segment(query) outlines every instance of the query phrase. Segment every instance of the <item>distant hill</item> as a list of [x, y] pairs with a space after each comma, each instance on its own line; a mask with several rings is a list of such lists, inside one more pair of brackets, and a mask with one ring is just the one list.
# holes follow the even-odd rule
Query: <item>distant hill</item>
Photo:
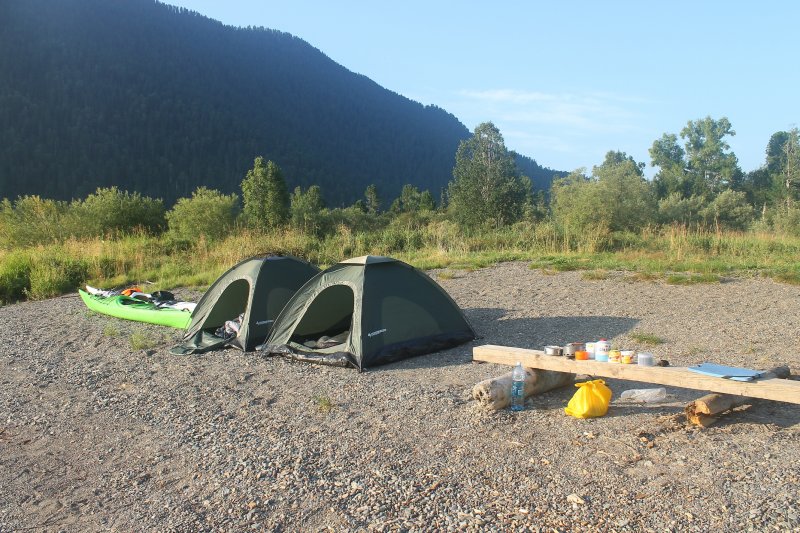
[[[471, 133], [452, 115], [435, 106], [424, 106], [383, 88], [366, 77], [347, 70], [304, 41], [289, 34], [267, 29], [230, 27], [190, 11], [147, 0], [0, 0], [0, 198], [31, 194], [62, 199], [81, 198], [99, 186], [117, 186], [171, 202], [203, 185], [234, 193], [258, 154], [275, 161], [283, 170], [290, 188], [319, 184], [329, 205], [351, 204], [373, 182], [386, 201], [396, 196], [407, 182], [437, 195], [451, 178], [456, 146]], [[554, 172], [525, 157], [519, 157], [520, 168], [539, 188], [548, 187]]]

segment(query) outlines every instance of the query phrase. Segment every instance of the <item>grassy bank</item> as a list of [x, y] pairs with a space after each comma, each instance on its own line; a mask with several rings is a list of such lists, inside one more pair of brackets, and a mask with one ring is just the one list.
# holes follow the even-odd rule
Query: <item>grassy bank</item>
[[602, 279], [605, 272], [622, 270], [634, 273], [629, 279], [649, 280], [662, 279], [672, 283], [705, 283], [718, 281], [725, 276], [767, 276], [786, 283], [800, 283], [800, 238], [764, 233], [690, 231], [683, 228], [648, 229], [638, 233], [565, 236], [549, 223], [534, 225], [522, 224], [496, 231], [464, 234], [451, 222], [436, 221], [420, 226], [391, 225], [376, 231], [355, 233], [344, 226], [322, 239], [287, 229], [267, 234], [243, 229], [217, 242], [176, 243], [165, 236], [138, 234], [112, 239], [68, 240], [60, 244], [39, 246], [0, 252], [0, 300], [7, 302], [26, 298], [41, 299], [72, 291], [83, 283], [106, 287], [146, 283], [149, 290], [186, 286], [204, 288], [226, 269], [244, 257], [267, 253], [293, 254], [322, 266], [329, 265], [345, 258], [368, 254], [393, 256], [423, 269], [443, 268], [450, 270], [476, 269], [502, 261], [519, 260], [530, 261], [532, 267], [551, 272], [583, 269], [586, 279]]

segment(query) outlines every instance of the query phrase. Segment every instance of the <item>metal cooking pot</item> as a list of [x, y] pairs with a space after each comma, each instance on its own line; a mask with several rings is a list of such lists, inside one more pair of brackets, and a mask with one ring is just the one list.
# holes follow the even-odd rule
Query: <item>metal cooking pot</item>
[[545, 353], [546, 355], [557, 356], [561, 356], [563, 352], [562, 347], [553, 345], [548, 345], [550, 346], [545, 346]]
[[583, 350], [584, 346], [583, 343], [572, 342], [568, 344], [563, 347], [563, 355], [568, 356], [574, 356], [575, 352], [579, 350]]

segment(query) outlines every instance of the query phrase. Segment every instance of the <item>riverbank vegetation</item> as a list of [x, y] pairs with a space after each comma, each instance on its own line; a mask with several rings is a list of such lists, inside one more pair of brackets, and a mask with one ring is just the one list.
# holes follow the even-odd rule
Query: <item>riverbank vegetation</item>
[[731, 276], [767, 276], [781, 282], [800, 283], [800, 161], [797, 130], [776, 133], [768, 143], [766, 165], [751, 173], [743, 174], [723, 138], [733, 133], [727, 119], [690, 121], [681, 133], [686, 145], [679, 146], [676, 135], [665, 135], [651, 147], [652, 165], [660, 169], [652, 181], [644, 178], [643, 165], [621, 152], [611, 152], [590, 173], [581, 168], [556, 180], [550, 190], [533, 192], [530, 180], [515, 169], [514, 154], [505, 148], [501, 134], [491, 123], [482, 124], [457, 150], [453, 182], [437, 196], [408, 184], [389, 205], [383, 205], [378, 186], [371, 185], [354, 205], [329, 209], [319, 186], [288, 191], [280, 167], [259, 157], [242, 181], [242, 196], [202, 188], [167, 209], [160, 200], [113, 188], [100, 189], [86, 198], [65, 202], [30, 195], [0, 203], [0, 300], [7, 302], [27, 298], [40, 299], [68, 292], [85, 282], [107, 287], [137, 283], [156, 289], [183, 286], [205, 287], [235, 262], [247, 256], [268, 253], [293, 254], [323, 266], [358, 255], [391, 255], [425, 269], [439, 269], [442, 277], [502, 261], [523, 260], [546, 272], [584, 269], [586, 279], [601, 279], [607, 271], [627, 271], [629, 281], [664, 280], [671, 283], [714, 283]]

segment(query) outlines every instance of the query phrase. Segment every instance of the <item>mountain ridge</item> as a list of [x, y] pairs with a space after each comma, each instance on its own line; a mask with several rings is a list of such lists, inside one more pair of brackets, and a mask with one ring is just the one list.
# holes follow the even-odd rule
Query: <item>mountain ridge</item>
[[[283, 170], [289, 187], [319, 185], [329, 205], [345, 205], [361, 197], [366, 186], [374, 182], [384, 198], [396, 197], [405, 183], [437, 193], [451, 178], [457, 144], [471, 134], [451, 113], [435, 106], [426, 106], [382, 87], [364, 75], [351, 72], [302, 39], [284, 32], [259, 27], [237, 28], [188, 10], [149, 0], [28, 0], [0, 3], [0, 71], [10, 74], [0, 79], [0, 137], [0, 198], [40, 193], [63, 200], [84, 196], [98, 187], [114, 185], [171, 202], [202, 185], [234, 193], [257, 155], [274, 160]], [[555, 172], [519, 155], [518, 164], [538, 188], [547, 188]]]

